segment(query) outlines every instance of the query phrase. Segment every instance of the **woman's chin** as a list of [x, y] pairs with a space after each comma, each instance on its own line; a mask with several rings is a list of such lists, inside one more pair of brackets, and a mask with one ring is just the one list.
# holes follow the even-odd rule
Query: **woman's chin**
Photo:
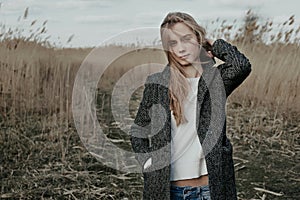
[[185, 60], [181, 61], [178, 62], [183, 66], [187, 66], [191, 65], [191, 62], [189, 62]]

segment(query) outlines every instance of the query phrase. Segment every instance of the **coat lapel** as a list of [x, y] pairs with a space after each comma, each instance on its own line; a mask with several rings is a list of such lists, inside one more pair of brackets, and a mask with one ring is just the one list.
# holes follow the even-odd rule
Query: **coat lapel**
[[[205, 96], [209, 94], [208, 87], [207, 85], [212, 83], [213, 78], [215, 70], [213, 68], [214, 63], [212, 62], [208, 62], [210, 63], [202, 64], [203, 72], [199, 80], [198, 85], [197, 101], [196, 114], [196, 118], [197, 130], [198, 130], [200, 114], [201, 114], [201, 110], [202, 106]], [[170, 65], [168, 64], [164, 69], [162, 72], [162, 80], [161, 84], [168, 88], [169, 84], [170, 74]], [[201, 145], [202, 144], [206, 136], [206, 132], [201, 132], [197, 131], [200, 141]], [[165, 97], [168, 97], [163, 99], [169, 99], [168, 94], [164, 94]], [[163, 101], [164, 105], [170, 103], [168, 102]], [[208, 116], [200, 116], [203, 117], [210, 117]]]
[[225, 113], [226, 95], [223, 80], [221, 75], [217, 67], [213, 67], [211, 62], [203, 66], [203, 73], [200, 80], [198, 88], [198, 98], [196, 116], [197, 134], [198, 132], [199, 139], [204, 151], [209, 153], [218, 141], [221, 136], [223, 130], [223, 126], [225, 122], [225, 118], [226, 112]]

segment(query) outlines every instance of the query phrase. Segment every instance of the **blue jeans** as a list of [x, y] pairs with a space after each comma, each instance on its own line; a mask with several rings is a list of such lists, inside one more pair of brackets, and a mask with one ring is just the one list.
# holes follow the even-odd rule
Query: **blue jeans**
[[190, 186], [176, 186], [171, 184], [170, 192], [171, 194], [171, 200], [209, 200], [211, 199], [210, 196], [209, 186], [208, 185], [202, 186], [198, 186], [194, 187]]

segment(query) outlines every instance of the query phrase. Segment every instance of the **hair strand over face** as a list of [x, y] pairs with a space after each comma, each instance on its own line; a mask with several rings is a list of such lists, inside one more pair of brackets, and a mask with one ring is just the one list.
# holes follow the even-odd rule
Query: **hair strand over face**
[[183, 102], [188, 94], [189, 88], [189, 84], [185, 78], [186, 74], [183, 69], [179, 62], [177, 62], [173, 55], [170, 51], [168, 44], [169, 37], [168, 34], [171, 28], [177, 23], [183, 23], [187, 26], [193, 31], [197, 38], [199, 45], [202, 45], [205, 41], [205, 37], [206, 33], [205, 29], [196, 22], [193, 17], [186, 13], [178, 12], [172, 12], [167, 14], [162, 23], [160, 29], [161, 38], [163, 47], [167, 57], [170, 67], [171, 71], [169, 83], [170, 108], [173, 112], [174, 117], [176, 121], [176, 126], [187, 121], [184, 115]]

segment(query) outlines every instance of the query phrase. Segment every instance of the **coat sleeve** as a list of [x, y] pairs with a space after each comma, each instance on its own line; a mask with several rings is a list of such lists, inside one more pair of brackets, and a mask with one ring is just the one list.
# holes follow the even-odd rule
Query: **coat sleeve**
[[130, 139], [132, 148], [135, 153], [136, 156], [135, 156], [137, 160], [141, 166], [144, 166], [146, 161], [149, 159], [149, 155], [148, 157], [147, 154], [142, 154], [149, 152], [150, 148], [150, 142], [148, 137], [150, 133], [151, 127], [150, 128], [151, 122], [151, 118], [149, 112], [152, 106], [153, 102], [152, 103], [152, 98], [154, 86], [150, 83], [149, 78], [148, 76], [147, 78], [144, 89], [142, 99], [139, 106], [134, 122], [131, 126], [130, 131]]
[[223, 61], [225, 62], [217, 67], [220, 70], [221, 76], [223, 80], [227, 97], [243, 82], [250, 73], [251, 71], [251, 65], [249, 61], [245, 56], [245, 55], [238, 51], [238, 49], [227, 42], [221, 39], [217, 39], [213, 44], [212, 52], [214, 56]]

